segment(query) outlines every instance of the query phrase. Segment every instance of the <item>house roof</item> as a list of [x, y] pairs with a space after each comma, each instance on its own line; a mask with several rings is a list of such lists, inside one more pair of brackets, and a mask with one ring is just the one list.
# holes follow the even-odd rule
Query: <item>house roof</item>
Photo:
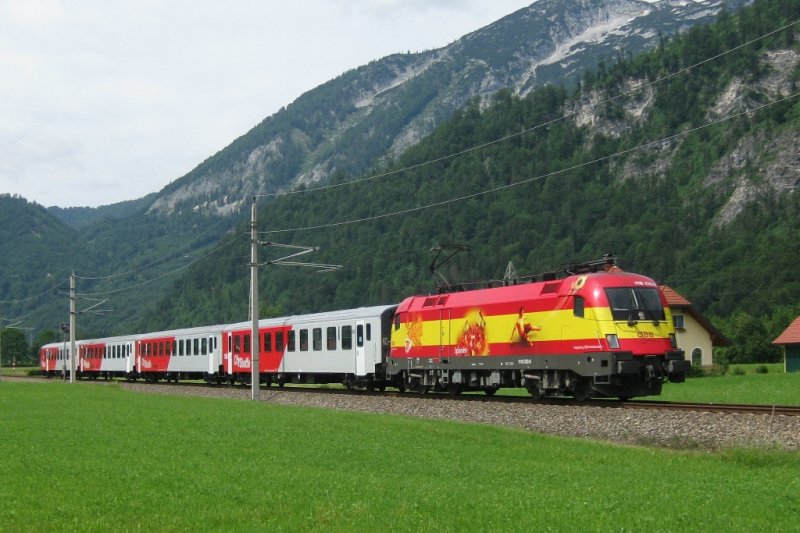
[[666, 299], [669, 306], [672, 307], [679, 307], [690, 306], [691, 304], [688, 300], [668, 286], [662, 285], [658, 288], [660, 288]]
[[771, 343], [775, 344], [800, 344], [800, 315]]
[[684, 297], [670, 287], [665, 285], [658, 285], [667, 302], [671, 309], [678, 309], [694, 318], [709, 334], [713, 346], [721, 347], [728, 346], [735, 344], [723, 334]]

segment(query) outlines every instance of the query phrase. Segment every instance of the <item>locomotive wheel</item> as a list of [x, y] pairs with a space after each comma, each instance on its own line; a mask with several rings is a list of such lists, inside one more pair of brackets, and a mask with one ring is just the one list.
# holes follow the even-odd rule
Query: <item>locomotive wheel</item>
[[461, 386], [460, 384], [450, 383], [448, 386], [447, 391], [449, 395], [449, 396], [454, 397], [460, 394], [461, 392]]
[[591, 388], [589, 382], [585, 380], [581, 379], [575, 385], [572, 391], [572, 395], [575, 400], [580, 401], [585, 401], [591, 397]]
[[543, 394], [542, 389], [539, 388], [538, 385], [532, 384], [527, 387], [527, 390], [533, 399], [538, 400], [543, 398]]
[[484, 393], [488, 396], [492, 396], [497, 392], [498, 388], [496, 387], [487, 387], [483, 389]]

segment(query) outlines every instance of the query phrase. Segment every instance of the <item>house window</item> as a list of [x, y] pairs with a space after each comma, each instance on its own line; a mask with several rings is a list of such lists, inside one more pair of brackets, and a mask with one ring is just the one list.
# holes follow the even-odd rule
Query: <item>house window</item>
[[673, 315], [673, 324], [675, 329], [685, 329], [684, 315]]

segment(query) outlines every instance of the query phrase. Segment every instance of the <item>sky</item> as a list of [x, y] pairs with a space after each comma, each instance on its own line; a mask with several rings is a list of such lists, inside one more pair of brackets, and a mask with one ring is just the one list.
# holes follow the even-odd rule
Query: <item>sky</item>
[[100, 206], [137, 198], [158, 191], [309, 90], [353, 68], [394, 53], [417, 52], [441, 47], [533, 2], [527, 0], [191, 0], [0, 0], [0, 194], [18, 195], [45, 206]]

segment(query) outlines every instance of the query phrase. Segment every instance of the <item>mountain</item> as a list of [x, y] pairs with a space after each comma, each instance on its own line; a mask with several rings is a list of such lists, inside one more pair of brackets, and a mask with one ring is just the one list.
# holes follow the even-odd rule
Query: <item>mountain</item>
[[[466, 243], [472, 251], [456, 258], [441, 272], [452, 281], [501, 279], [510, 262], [521, 275], [548, 271], [562, 265], [615, 253], [624, 269], [645, 273], [673, 287], [721, 324], [725, 333], [751, 349], [737, 361], [769, 360], [776, 352], [769, 342], [800, 310], [800, 283], [796, 277], [800, 254], [800, 38], [794, 27], [773, 34], [774, 30], [800, 19], [800, 6], [794, 0], [758, 0], [751, 6], [710, 26], [697, 26], [653, 51], [584, 73], [575, 90], [550, 85], [521, 96], [506, 88], [487, 101], [472, 100], [388, 167], [383, 177], [265, 200], [257, 221], [273, 240], [321, 247], [312, 261], [345, 264], [337, 273], [319, 274], [272, 265], [264, 268], [259, 290], [261, 317], [400, 301], [407, 294], [436, 291], [429, 272], [430, 249], [441, 243]], [[244, 268], [232, 268], [232, 256], [243, 265], [249, 253], [248, 242], [229, 240], [225, 254], [192, 267], [143, 321], [140, 329], [247, 319], [249, 277]], [[748, 45], [727, 53], [734, 46], [751, 41]]]
[[[563, 79], [566, 86], [577, 87], [583, 66], [598, 64], [601, 74], [620, 62], [627, 63], [642, 46], [662, 45], [666, 36], [712, 19], [723, 2], [657, 2], [573, 0], [560, 2], [542, 0], [440, 49], [414, 54], [395, 54], [348, 72], [307, 93], [159, 192], [137, 200], [93, 210], [51, 208], [50, 213], [78, 229], [35, 251], [23, 249], [33, 242], [15, 237], [28, 232], [29, 217], [17, 216], [20, 222], [0, 227], [3, 255], [26, 257], [27, 261], [11, 261], [7, 270], [0, 272], [0, 299], [17, 300], [52, 289], [50, 264], [97, 278], [79, 280], [79, 291], [93, 298], [109, 298], [112, 315], [83, 315], [79, 323], [95, 334], [130, 332], [145, 314], [154, 320], [165, 304], [162, 298], [171, 282], [180, 288], [186, 265], [196, 263], [194, 269], [226, 260], [222, 276], [218, 271], [207, 274], [208, 295], [220, 297], [213, 314], [206, 313], [204, 294], [183, 313], [176, 309], [169, 320], [194, 321], [237, 314], [238, 287], [226, 285], [217, 290], [216, 282], [247, 266], [247, 254], [232, 246], [207, 259], [202, 254], [228, 233], [241, 238], [242, 200], [257, 191], [281, 191], [327, 181], [343, 182], [381, 165], [390, 168], [405, 157], [404, 150], [459, 115], [479, 97], [478, 113], [488, 108], [494, 91], [506, 87], [513, 96], [530, 97], [536, 84]], [[66, 299], [49, 292], [57, 312], [38, 308], [28, 299], [23, 307], [5, 312], [8, 317], [32, 314], [31, 324], [40, 329], [65, 320]], [[382, 300], [398, 293], [400, 284], [381, 293], [363, 292], [361, 298]], [[470, 138], [453, 138], [451, 148], [464, 146]], [[731, 11], [746, 1], [725, 3]], [[43, 216], [38, 206], [28, 204], [38, 217]], [[342, 296], [325, 304], [353, 300]], [[284, 301], [286, 310], [298, 310]], [[287, 222], [298, 215], [287, 214]]]
[[[195, 209], [214, 215], [240, 213], [243, 203], [255, 194], [270, 193], [321, 182], [335, 175], [348, 179], [399, 156], [405, 149], [416, 144], [473, 97], [486, 98], [504, 87], [521, 96], [548, 82], [574, 86], [584, 68], [612, 62], [619, 56], [629, 56], [693, 25], [711, 22], [724, 4], [719, 0], [646, 2], [633, 0], [541, 0], [465, 37], [445, 47], [416, 54], [395, 54], [348, 72], [312, 90], [260, 124], [190, 172], [161, 191], [148, 210], [152, 213], [175, 213]], [[729, 9], [739, 8], [745, 1], [726, 2]]]
[[49, 212], [67, 224], [75, 228], [80, 229], [94, 224], [101, 223], [107, 219], [116, 220], [121, 220], [134, 216], [151, 205], [156, 195], [154, 192], [139, 199], [121, 202], [114, 204], [102, 206], [96, 208], [88, 207], [74, 207], [64, 208], [53, 206], [47, 208]]

